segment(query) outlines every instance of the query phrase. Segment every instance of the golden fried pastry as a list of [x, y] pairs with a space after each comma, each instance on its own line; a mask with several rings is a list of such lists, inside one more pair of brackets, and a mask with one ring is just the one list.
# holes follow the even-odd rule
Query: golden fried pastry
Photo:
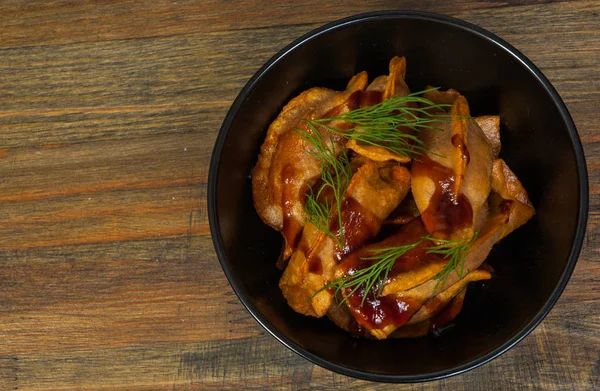
[[[363, 94], [361, 94], [360, 107], [368, 107], [395, 96], [407, 96], [410, 91], [405, 81], [406, 67], [406, 61], [404, 57], [395, 57], [390, 61], [389, 68], [389, 75], [377, 77], [367, 88]], [[383, 162], [393, 160], [403, 163], [410, 163], [410, 157], [406, 155], [401, 155], [381, 147], [358, 142], [352, 139], [347, 142], [346, 147], [374, 161]]]
[[281, 259], [289, 259], [279, 282], [280, 289], [291, 308], [302, 314], [317, 317], [326, 316], [338, 326], [356, 336], [379, 339], [420, 337], [444, 328], [461, 312], [468, 284], [492, 278], [491, 268], [484, 263], [494, 244], [529, 220], [535, 211], [521, 182], [501, 157], [500, 116], [489, 115], [472, 118], [467, 99], [456, 90], [442, 91], [428, 87], [421, 93], [411, 94], [405, 80], [407, 60], [403, 57], [393, 57], [389, 64], [389, 74], [378, 76], [368, 85], [368, 75], [363, 71], [352, 78], [344, 92], [314, 87], [290, 101], [270, 126], [252, 175], [253, 198], [256, 210], [265, 223], [282, 232], [285, 244]]
[[424, 129], [419, 136], [428, 149], [427, 154], [412, 164], [412, 193], [428, 231], [435, 237], [455, 239], [470, 237], [483, 226], [487, 213], [487, 200], [490, 190], [490, 178], [493, 160], [493, 150], [486, 136], [474, 120], [470, 119], [469, 107], [466, 98], [453, 91], [445, 93], [437, 91], [423, 95], [430, 96], [433, 102], [438, 103], [453, 102], [449, 115], [441, 114], [437, 128]]
[[[306, 153], [309, 146], [294, 129], [307, 126], [300, 121], [306, 118], [312, 119], [341, 114], [358, 106], [357, 93], [365, 89], [367, 82], [367, 73], [363, 72], [352, 78], [345, 91], [339, 92], [318, 88], [308, 90], [288, 103], [276, 120], [270, 126], [257, 163], [252, 174], [254, 203], [257, 211], [265, 223], [282, 232], [285, 240], [284, 258], [288, 258], [294, 249], [299, 238], [306, 219], [304, 208], [304, 198], [307, 188], [315, 183], [321, 174], [321, 166], [317, 158]], [[336, 149], [344, 148], [342, 144], [337, 143]]]
[[[282, 276], [279, 285], [290, 306], [299, 313], [319, 317], [324, 316], [332, 302], [333, 296], [329, 291], [320, 289], [333, 279], [335, 268], [340, 260], [377, 235], [384, 219], [399, 204], [409, 191], [410, 185], [410, 174], [406, 168], [393, 163], [381, 167], [372, 161], [368, 161], [353, 175], [344, 198], [342, 213], [343, 245], [339, 248], [334, 238], [318, 231], [315, 226], [309, 223], [305, 228], [297, 250], [293, 254]], [[339, 232], [338, 218], [331, 218], [331, 231]]]
[[495, 159], [497, 158], [500, 152], [501, 147], [500, 132], [500, 117], [496, 115], [486, 115], [473, 118], [481, 129], [487, 138], [492, 150]]

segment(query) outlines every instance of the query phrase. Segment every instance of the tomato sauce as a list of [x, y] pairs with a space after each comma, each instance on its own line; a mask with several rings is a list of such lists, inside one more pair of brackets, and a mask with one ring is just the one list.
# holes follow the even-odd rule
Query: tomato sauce
[[453, 186], [455, 179], [455, 174], [453, 170], [442, 165], [425, 156], [418, 161], [413, 162], [412, 169], [412, 175], [415, 177], [423, 176], [431, 178], [435, 185], [435, 189], [428, 206], [421, 216], [424, 223], [427, 229], [430, 233], [447, 237], [454, 231], [469, 227], [473, 222], [473, 211], [470, 203], [466, 197], [462, 194], [454, 195]]

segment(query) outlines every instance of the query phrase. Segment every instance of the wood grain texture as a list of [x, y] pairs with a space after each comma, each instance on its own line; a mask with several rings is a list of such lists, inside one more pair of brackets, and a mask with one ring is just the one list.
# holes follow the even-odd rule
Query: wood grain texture
[[[0, 5], [0, 282], [0, 390], [147, 390], [240, 389], [351, 390], [398, 389], [505, 390], [509, 389], [584, 390], [600, 389], [600, 1], [491, 1], [320, 1], [284, 2], [210, 0], [206, 1], [27, 1], [5, 0]], [[590, 178], [590, 212], [587, 234], [578, 264], [566, 289], [551, 313], [525, 340], [493, 362], [462, 375], [437, 382], [393, 387], [349, 378], [315, 366], [282, 346], [259, 326], [238, 301], [219, 266], [211, 243], [206, 208], [206, 185], [210, 155], [220, 124], [235, 96], [250, 77], [271, 56], [294, 39], [327, 22], [356, 13], [387, 9], [415, 9], [448, 14], [482, 26], [510, 42], [540, 67], [565, 100], [584, 144]]]

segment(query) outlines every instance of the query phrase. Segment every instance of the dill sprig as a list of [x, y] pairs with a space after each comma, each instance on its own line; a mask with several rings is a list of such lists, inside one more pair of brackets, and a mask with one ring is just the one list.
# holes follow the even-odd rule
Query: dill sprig
[[376, 255], [370, 257], [360, 258], [363, 260], [373, 260], [377, 261], [370, 266], [356, 271], [348, 275], [335, 280], [322, 288], [313, 295], [315, 295], [324, 290], [331, 288], [336, 288], [335, 292], [335, 296], [347, 289], [353, 290], [343, 298], [339, 303], [339, 305], [343, 304], [348, 298], [364, 285], [365, 287], [361, 305], [362, 306], [368, 295], [379, 282], [379, 286], [377, 296], [381, 294], [384, 284], [387, 280], [388, 275], [395, 263], [397, 259], [403, 255], [408, 251], [418, 246], [423, 240], [418, 241], [418, 242], [402, 246], [397, 246], [386, 248], [368, 250]]
[[[342, 249], [344, 245], [344, 238], [342, 216], [342, 204], [352, 173], [349, 159], [344, 149], [337, 155], [335, 149], [333, 141], [327, 132], [327, 140], [314, 125], [308, 124], [309, 130], [298, 129], [301, 138], [312, 146], [314, 150], [306, 150], [308, 154], [318, 159], [321, 166], [321, 177], [322, 185], [316, 193], [310, 188], [305, 204], [305, 211], [308, 217], [308, 221], [314, 225], [320, 231], [335, 239], [339, 248]], [[330, 217], [334, 209], [337, 216], [339, 229], [338, 234], [334, 234], [330, 228]], [[328, 189], [331, 189], [332, 199], [327, 196]]]
[[361, 306], [363, 305], [366, 298], [378, 284], [378, 289], [375, 295], [380, 296], [387, 281], [389, 273], [398, 259], [407, 252], [415, 248], [425, 241], [432, 241], [438, 243], [428, 248], [427, 253], [438, 254], [449, 260], [442, 270], [432, 278], [438, 280], [434, 292], [440, 287], [444, 286], [451, 272], [456, 270], [460, 278], [464, 277], [464, 264], [467, 253], [476, 239], [478, 231], [473, 236], [460, 240], [453, 240], [437, 239], [426, 235], [415, 242], [410, 244], [370, 250], [375, 255], [360, 259], [375, 261], [371, 266], [359, 270], [331, 282], [316, 292], [313, 297], [322, 291], [331, 288], [335, 288], [334, 297], [348, 289], [352, 289], [338, 304], [342, 304], [352, 295], [364, 286], [364, 291]]
[[[305, 210], [309, 220], [318, 230], [336, 239], [339, 248], [343, 249], [344, 239], [341, 208], [347, 185], [352, 174], [348, 156], [344, 149], [340, 154], [336, 153], [332, 139], [332, 134], [373, 146], [382, 147], [394, 153], [414, 158], [427, 152], [425, 145], [417, 136], [398, 130], [399, 126], [417, 131], [428, 128], [436, 128], [434, 124], [445, 118], [438, 116], [434, 117], [433, 112], [451, 106], [446, 104], [436, 104], [420, 95], [436, 89], [434, 88], [400, 97], [396, 96], [369, 107], [352, 110], [338, 116], [303, 121], [306, 129], [297, 129], [302, 139], [314, 149], [306, 150], [308, 154], [318, 159], [321, 165], [321, 178], [323, 185], [316, 193], [310, 188], [305, 205]], [[335, 235], [330, 228], [330, 217], [334, 208], [337, 214], [339, 233]], [[342, 121], [354, 127], [350, 129], [335, 128], [331, 123]], [[331, 189], [333, 196], [331, 200], [327, 197], [321, 197]], [[408, 106], [414, 103], [417, 107]]]
[[442, 255], [449, 260], [442, 270], [436, 274], [433, 278], [437, 280], [434, 290], [434, 295], [438, 290], [438, 288], [444, 288], [450, 274], [455, 271], [460, 278], [464, 277], [465, 272], [464, 269], [465, 260], [469, 250], [475, 241], [479, 232], [477, 231], [470, 237], [460, 240], [434, 239], [436, 238], [426, 237], [426, 239], [437, 242], [438, 244], [428, 249], [428, 253], [432, 253]]
[[322, 197], [322, 194], [324, 187], [321, 187], [316, 194], [311, 187], [306, 198], [305, 207], [305, 211], [308, 217], [308, 221], [315, 226], [318, 230], [335, 239], [339, 247], [341, 242], [338, 238], [329, 228], [329, 218], [332, 206], [330, 199], [327, 197]]
[[[383, 148], [397, 154], [414, 158], [429, 151], [423, 142], [415, 135], [404, 132], [398, 128], [406, 128], [417, 132], [424, 129], [442, 129], [435, 125], [445, 120], [447, 115], [440, 115], [436, 112], [452, 106], [448, 104], [437, 104], [421, 96], [425, 93], [437, 89], [435, 88], [409, 94], [405, 96], [393, 96], [375, 105], [346, 112], [338, 116], [303, 121], [316, 128], [318, 127], [345, 138], [369, 145]], [[353, 129], [342, 129], [329, 124], [335, 121], [341, 121], [353, 125]], [[409, 106], [416, 103], [415, 107]]]

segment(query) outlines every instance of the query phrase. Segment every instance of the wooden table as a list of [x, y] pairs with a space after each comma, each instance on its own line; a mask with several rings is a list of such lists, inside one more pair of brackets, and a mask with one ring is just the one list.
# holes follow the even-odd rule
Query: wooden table
[[582, 390], [600, 387], [600, 1], [557, 2], [528, 0], [451, 2], [423, 1], [343, 1], [311, 0], [289, 4], [261, 1], [36, 1], [2, 0], [0, 10], [0, 390], [76, 389], [101, 390], [282, 389], [373, 389], [386, 386], [345, 377], [313, 365], [288, 350], [269, 335], [247, 313], [228, 284], [216, 258], [210, 236], [206, 208], [208, 164], [220, 124], [233, 99], [252, 74], [277, 51], [297, 37], [329, 21], [361, 12], [394, 8], [418, 9], [451, 15], [482, 26], [512, 43], [541, 68], [561, 94], [574, 118], [586, 152], [591, 185], [590, 219], [583, 249], [572, 279], [552, 312], [530, 336], [498, 359], [466, 374], [441, 381], [404, 387], [418, 389], [507, 389]]

